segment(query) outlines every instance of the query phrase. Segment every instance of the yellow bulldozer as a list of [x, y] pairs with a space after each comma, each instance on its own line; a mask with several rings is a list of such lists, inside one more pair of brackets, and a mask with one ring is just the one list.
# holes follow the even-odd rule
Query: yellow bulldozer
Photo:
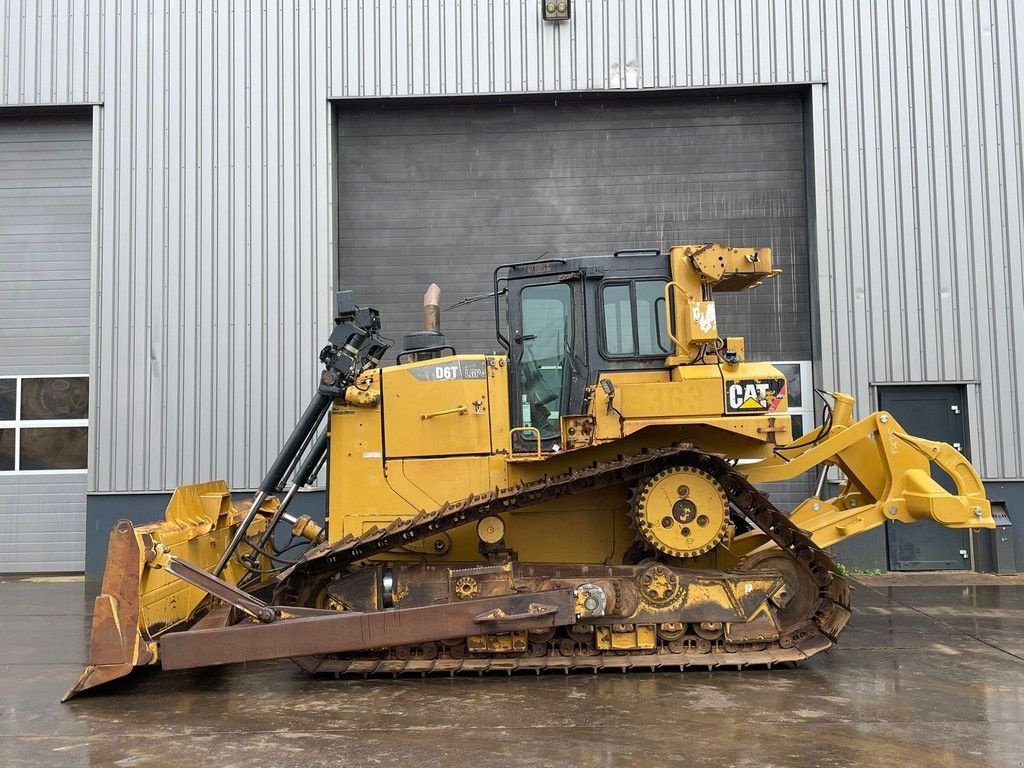
[[[388, 347], [377, 310], [356, 305], [351, 291], [341, 291], [316, 394], [253, 497], [234, 500], [223, 481], [178, 487], [162, 521], [139, 526], [122, 519], [111, 533], [102, 593], [96, 598], [89, 663], [65, 698], [152, 664], [177, 669], [289, 658], [306, 670], [344, 675], [767, 666], [806, 659], [834, 645], [850, 618], [850, 585], [825, 548], [890, 521], [932, 520], [953, 528], [993, 528], [993, 519], [979, 475], [955, 448], [906, 434], [890, 414], [876, 413], [855, 421], [851, 396], [828, 392], [821, 425], [794, 439], [784, 375], [770, 363], [746, 361], [743, 338], [719, 336], [713, 294], [746, 290], [778, 276], [770, 250], [707, 244], [503, 265], [493, 272], [494, 316], [502, 354], [455, 354], [440, 331], [436, 285], [426, 295], [424, 331], [408, 335], [396, 365], [379, 364]], [[762, 487], [818, 471], [815, 494], [788, 513], [775, 508]], [[288, 512], [297, 491], [321, 474], [327, 466], [326, 526]], [[932, 479], [932, 463], [953, 479], [955, 494]], [[827, 472], [840, 481], [834, 498], [823, 495]]]

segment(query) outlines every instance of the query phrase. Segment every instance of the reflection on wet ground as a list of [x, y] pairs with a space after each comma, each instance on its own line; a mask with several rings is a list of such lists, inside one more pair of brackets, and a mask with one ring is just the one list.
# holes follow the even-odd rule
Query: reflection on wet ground
[[62, 705], [57, 702], [84, 662], [91, 602], [82, 583], [0, 582], [0, 746], [0, 765], [85, 766], [89, 765], [302, 766], [328, 765], [449, 766], [657, 766], [675, 764], [719, 766], [1022, 766], [1024, 757], [1024, 586], [858, 587], [854, 593], [855, 617], [837, 649], [798, 668], [707, 672], [620, 673], [351, 681], [307, 677], [286, 661], [204, 671], [138, 674], [116, 688]]

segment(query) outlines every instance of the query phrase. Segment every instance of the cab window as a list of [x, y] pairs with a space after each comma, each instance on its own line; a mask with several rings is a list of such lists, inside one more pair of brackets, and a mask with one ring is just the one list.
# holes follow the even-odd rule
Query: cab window
[[663, 357], [672, 351], [666, 327], [664, 291], [666, 280], [650, 279], [608, 283], [602, 287], [602, 310], [603, 318], [602, 351], [606, 357]]
[[628, 284], [605, 286], [603, 293], [605, 344], [606, 351], [613, 355], [634, 355], [636, 347], [634, 343], [632, 302], [630, 295], [630, 288]]

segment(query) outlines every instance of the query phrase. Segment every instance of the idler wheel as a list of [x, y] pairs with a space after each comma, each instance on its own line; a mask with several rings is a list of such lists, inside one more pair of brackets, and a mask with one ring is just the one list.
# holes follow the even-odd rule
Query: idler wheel
[[818, 589], [811, 575], [802, 565], [787, 554], [779, 550], [768, 550], [754, 555], [742, 562], [741, 568], [748, 571], [759, 570], [775, 571], [782, 577], [788, 592], [788, 602], [776, 611], [780, 632], [784, 635], [804, 625], [809, 621], [818, 598]]

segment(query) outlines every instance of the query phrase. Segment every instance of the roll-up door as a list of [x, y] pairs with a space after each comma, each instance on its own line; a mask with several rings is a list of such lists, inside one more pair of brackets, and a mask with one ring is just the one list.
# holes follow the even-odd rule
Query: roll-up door
[[[670, 97], [587, 100], [560, 97], [549, 101], [364, 105], [340, 103], [337, 112], [338, 248], [340, 286], [355, 289], [357, 300], [380, 308], [385, 329], [395, 337], [420, 329], [422, 292], [432, 280], [442, 286], [444, 305], [491, 291], [491, 273], [497, 264], [553, 256], [580, 255], [712, 241], [772, 247], [785, 276], [751, 292], [719, 298], [719, 324], [724, 334], [747, 336], [747, 352], [756, 359], [811, 359], [802, 99], [797, 95], [713, 97], [674, 94]], [[445, 333], [461, 352], [494, 350], [493, 304], [482, 301], [442, 314]]]
[[0, 115], [0, 573], [80, 571], [84, 568], [85, 506], [88, 411], [91, 187], [91, 121], [88, 115], [48, 114], [14, 111]]

